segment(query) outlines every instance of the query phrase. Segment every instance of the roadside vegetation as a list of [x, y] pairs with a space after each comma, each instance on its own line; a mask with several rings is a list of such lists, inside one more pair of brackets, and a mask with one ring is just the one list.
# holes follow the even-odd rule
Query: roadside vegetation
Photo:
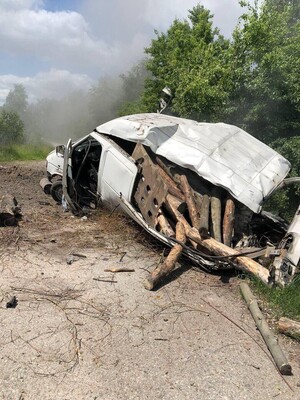
[[[69, 137], [77, 138], [86, 134], [105, 121], [123, 115], [145, 112], [157, 112], [159, 99], [163, 96], [162, 89], [168, 88], [173, 96], [164, 99], [168, 102], [164, 113], [207, 122], [226, 122], [240, 127], [275, 149], [289, 160], [292, 166], [290, 176], [300, 176], [300, 4], [298, 0], [263, 0], [252, 5], [244, 1], [240, 2], [244, 9], [244, 13], [230, 38], [224, 38], [213, 24], [213, 16], [210, 11], [200, 4], [188, 11], [186, 20], [174, 20], [166, 32], [155, 32], [156, 36], [145, 50], [145, 59], [120, 76], [101, 78], [87, 93], [77, 92], [62, 99], [41, 99], [30, 105], [24, 86], [19, 84], [10, 92], [0, 112], [0, 160], [31, 159], [44, 158], [49, 149], [41, 143], [64, 141]], [[299, 317], [299, 279], [288, 288], [273, 290], [255, 284], [257, 288], [276, 309], [288, 316]], [[300, 185], [289, 187], [277, 194], [267, 205], [268, 209], [288, 220], [292, 218], [300, 201]]]
[[265, 300], [272, 310], [272, 313], [278, 318], [284, 316], [291, 319], [300, 321], [300, 275], [298, 275], [290, 285], [284, 288], [280, 288], [278, 287], [274, 288], [264, 285], [260, 280], [251, 278], [251, 285], [257, 294], [264, 300]]
[[0, 162], [11, 161], [15, 161], [19, 160], [20, 161], [41, 160], [45, 159], [48, 154], [52, 149], [52, 147], [48, 145], [42, 144], [35, 144], [37, 145], [29, 144], [13, 144], [9, 145], [5, 145], [0, 147]]

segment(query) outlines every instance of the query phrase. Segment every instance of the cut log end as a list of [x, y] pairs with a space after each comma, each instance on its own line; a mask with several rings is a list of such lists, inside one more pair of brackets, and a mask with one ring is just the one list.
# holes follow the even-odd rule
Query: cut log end
[[143, 284], [145, 288], [145, 289], [150, 291], [153, 290], [154, 286], [153, 279], [152, 280], [151, 276], [149, 277], [148, 278], [144, 280]]

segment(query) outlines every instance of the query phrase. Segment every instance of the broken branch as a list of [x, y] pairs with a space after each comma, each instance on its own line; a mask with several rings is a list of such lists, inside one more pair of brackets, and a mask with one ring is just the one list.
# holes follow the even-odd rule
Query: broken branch
[[120, 267], [118, 268], [108, 268], [103, 270], [106, 272], [118, 273], [121, 272], [135, 272], [135, 269], [124, 267]]

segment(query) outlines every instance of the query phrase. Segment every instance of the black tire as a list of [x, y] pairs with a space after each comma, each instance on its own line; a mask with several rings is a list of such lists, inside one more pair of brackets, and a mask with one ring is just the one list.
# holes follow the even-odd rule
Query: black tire
[[51, 195], [54, 200], [59, 203], [62, 203], [63, 190], [62, 185], [62, 181], [60, 180], [55, 182], [54, 182], [51, 187], [50, 192]]

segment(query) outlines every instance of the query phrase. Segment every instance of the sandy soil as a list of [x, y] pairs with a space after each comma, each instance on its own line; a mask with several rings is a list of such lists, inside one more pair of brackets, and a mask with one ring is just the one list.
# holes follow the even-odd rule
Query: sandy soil
[[[1, 355], [0, 372], [1, 381], [0, 398], [5, 400], [50, 399], [171, 399], [235, 399], [300, 399], [299, 345], [281, 336], [279, 340], [292, 365], [293, 375], [282, 379], [271, 361], [267, 350], [239, 293], [237, 277], [206, 274], [188, 264], [179, 267], [164, 286], [153, 292], [146, 291], [142, 285], [147, 273], [156, 266], [165, 250], [141, 231], [139, 227], [122, 217], [102, 211], [93, 213], [86, 220], [73, 217], [42, 192], [39, 183], [44, 174], [44, 162], [5, 164], [0, 165], [0, 194], [11, 193], [16, 197], [23, 210], [23, 220], [18, 228], [0, 228], [0, 321], [1, 325], [0, 342]], [[108, 267], [128, 266], [136, 271], [116, 274], [103, 271]], [[19, 304], [14, 308], [6, 308], [6, 303], [15, 295]]]

